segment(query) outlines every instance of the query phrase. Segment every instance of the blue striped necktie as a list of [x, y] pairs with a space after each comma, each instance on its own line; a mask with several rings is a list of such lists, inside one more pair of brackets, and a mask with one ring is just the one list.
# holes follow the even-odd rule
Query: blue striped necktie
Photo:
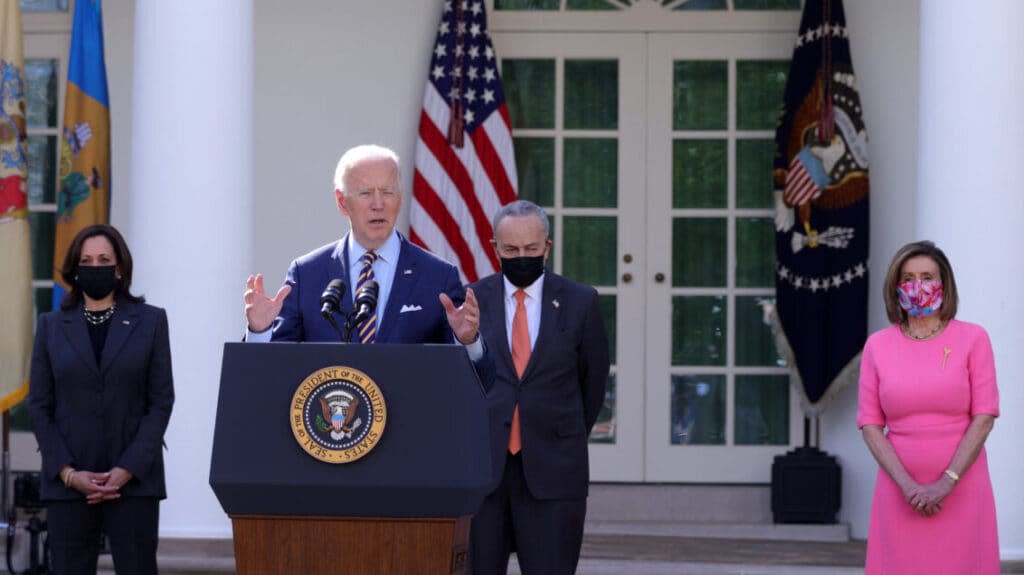
[[[356, 286], [355, 293], [359, 293], [365, 283], [371, 280], [375, 280], [372, 264], [376, 261], [379, 256], [375, 251], [367, 251], [361, 256], [360, 261], [362, 265]], [[359, 341], [364, 344], [373, 342], [376, 335], [377, 327], [377, 311], [375, 310], [358, 328]]]

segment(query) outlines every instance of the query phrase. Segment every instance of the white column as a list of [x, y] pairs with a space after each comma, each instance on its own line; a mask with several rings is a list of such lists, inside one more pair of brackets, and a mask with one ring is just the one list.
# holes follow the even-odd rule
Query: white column
[[176, 394], [175, 408], [166, 437], [166, 461], [169, 499], [161, 507], [161, 535], [167, 537], [230, 537], [230, 524], [209, 487], [208, 478], [223, 342], [240, 340], [244, 326], [241, 299], [246, 276], [252, 266], [251, 238], [253, 37], [251, 0], [179, 0], [136, 3], [132, 133], [131, 220], [129, 243], [134, 253], [136, 290], [168, 311]]
[[1024, 20], [1024, 3], [1017, 0], [991, 0], [966, 8], [960, 0], [929, 0], [921, 2], [919, 177], [917, 224], [920, 237], [935, 240], [951, 259], [960, 292], [959, 318], [983, 325], [990, 334], [995, 352], [1002, 413], [986, 445], [995, 492], [1001, 550], [1004, 558], [1024, 559], [1024, 503], [1019, 486], [1024, 475], [1024, 458], [1020, 457], [1024, 425], [1019, 414], [1024, 413], [1024, 365], [1021, 353], [1024, 348], [1024, 298], [1021, 294], [1024, 278], [1021, 250], [1024, 245], [1024, 192], [1019, 171], [1024, 155], [1024, 73], [1024, 35], [1019, 24]]

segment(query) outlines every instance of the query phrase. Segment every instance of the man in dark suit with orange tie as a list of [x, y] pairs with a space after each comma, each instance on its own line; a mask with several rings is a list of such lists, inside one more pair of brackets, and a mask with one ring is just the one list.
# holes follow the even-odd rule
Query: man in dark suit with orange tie
[[543, 268], [551, 247], [547, 216], [541, 208], [524, 200], [504, 206], [494, 218], [494, 243], [503, 272], [486, 277], [471, 286], [479, 301], [482, 337], [493, 354], [497, 373], [494, 386], [488, 393], [491, 427], [492, 460], [497, 488], [487, 496], [471, 525], [471, 571], [476, 575], [505, 574], [510, 553], [515, 552], [523, 574], [574, 574], [581, 547], [589, 481], [588, 436], [602, 407], [609, 370], [609, 348], [598, 295], [593, 288], [570, 281]]

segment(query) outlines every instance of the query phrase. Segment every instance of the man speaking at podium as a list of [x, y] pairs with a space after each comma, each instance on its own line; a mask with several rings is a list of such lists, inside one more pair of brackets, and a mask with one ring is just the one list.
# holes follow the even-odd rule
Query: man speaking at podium
[[[336, 294], [336, 306], [341, 310], [352, 310], [354, 302], [377, 301], [361, 312], [362, 319], [353, 327], [352, 341], [366, 343], [463, 343], [486, 388], [493, 379], [493, 363], [479, 335], [479, 306], [472, 290], [464, 290], [455, 267], [412, 244], [394, 229], [403, 199], [399, 181], [399, 159], [391, 149], [364, 144], [348, 150], [339, 160], [335, 175], [335, 197], [338, 208], [350, 221], [351, 231], [338, 241], [330, 243], [294, 260], [287, 273], [284, 284], [272, 298], [265, 292], [262, 273], [248, 277], [244, 297], [248, 327], [246, 342], [305, 341], [336, 342], [341, 338], [335, 328], [322, 315], [323, 294], [333, 280], [341, 280], [349, 287]], [[363, 297], [373, 291], [373, 298]]]
[[494, 242], [503, 273], [491, 275], [474, 284], [483, 320], [480, 330], [494, 357], [497, 379], [488, 393], [494, 478], [500, 479], [497, 489], [486, 497], [471, 526], [471, 561], [473, 575], [505, 574], [510, 553], [515, 551], [523, 574], [574, 574], [581, 547], [589, 481], [588, 436], [603, 403], [610, 362], [607, 335], [596, 290], [544, 270], [551, 245], [547, 216], [541, 208], [524, 200], [505, 205], [494, 218]]

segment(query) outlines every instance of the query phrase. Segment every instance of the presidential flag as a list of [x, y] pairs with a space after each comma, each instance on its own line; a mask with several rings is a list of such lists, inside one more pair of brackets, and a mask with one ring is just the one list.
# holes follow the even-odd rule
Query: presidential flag
[[776, 134], [774, 177], [776, 212], [776, 304], [773, 316], [777, 348], [793, 369], [803, 394], [803, 405], [808, 416], [821, 413], [834, 393], [858, 376], [860, 351], [867, 335], [869, 217], [867, 137], [850, 53], [849, 38], [841, 0], [806, 0], [787, 82], [784, 104]]
[[64, 284], [59, 271], [70, 243], [80, 230], [90, 225], [108, 222], [110, 197], [110, 132], [109, 107], [104, 57], [101, 8], [101, 0], [77, 0], [75, 5], [69, 61], [61, 145], [60, 178], [57, 199], [56, 227], [54, 249], [54, 309], [58, 307], [69, 286]]
[[473, 282], [500, 269], [499, 262], [490, 243], [492, 238], [491, 219], [500, 207], [516, 199], [517, 181], [510, 120], [499, 76], [498, 61], [488, 34], [483, 0], [446, 0], [433, 49], [419, 126], [410, 221], [410, 240], [458, 266], [464, 282]]
[[31, 352], [33, 318], [27, 189], [26, 109], [21, 14], [19, 0], [0, 0], [0, 117], [0, 327], [0, 411], [5, 412], [23, 399], [28, 391], [28, 366]]

